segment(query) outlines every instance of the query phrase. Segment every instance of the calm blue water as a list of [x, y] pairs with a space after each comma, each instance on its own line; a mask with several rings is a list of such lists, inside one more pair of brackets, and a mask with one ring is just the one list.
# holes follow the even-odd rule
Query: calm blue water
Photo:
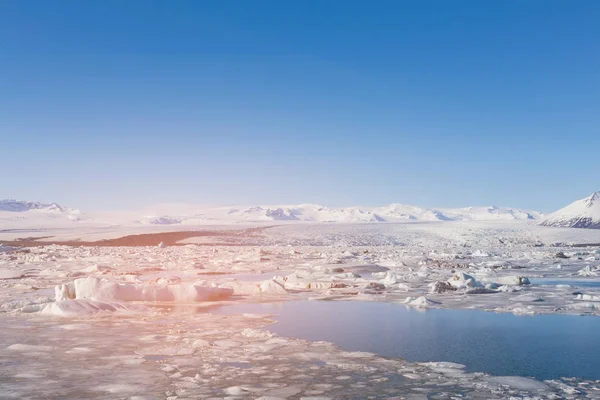
[[544, 285], [554, 286], [557, 285], [568, 285], [576, 287], [600, 287], [600, 279], [564, 278], [531, 278], [530, 280], [531, 284]]
[[470, 310], [447, 310], [441, 309], [421, 311], [397, 304], [347, 301], [297, 301], [273, 304], [243, 304], [223, 307], [213, 312], [228, 314], [249, 313], [277, 313], [277, 323], [267, 328], [278, 335], [316, 341], [321, 340], [330, 341], [348, 351], [368, 351], [387, 357], [397, 357], [412, 361], [448, 361], [465, 364], [468, 371], [479, 371], [499, 375], [513, 375], [534, 377], [538, 379], [551, 379], [574, 376], [589, 379], [600, 379], [600, 317], [591, 317], [556, 315], [522, 316]]

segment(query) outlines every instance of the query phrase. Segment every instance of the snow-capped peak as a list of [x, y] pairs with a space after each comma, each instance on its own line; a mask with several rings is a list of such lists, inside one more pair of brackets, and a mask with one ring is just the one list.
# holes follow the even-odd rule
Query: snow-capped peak
[[596, 202], [600, 200], [600, 191], [596, 191], [598, 192], [595, 192], [583, 200], [584, 203], [586, 207], [591, 208], [592, 206], [593, 208], [596, 203]]
[[34, 202], [22, 201], [11, 199], [4, 199], [0, 201], [0, 211], [17, 212], [24, 212], [32, 210], [43, 210], [53, 212], [62, 212], [67, 210], [55, 203], [48, 203]]
[[10, 199], [0, 200], [0, 226], [7, 227], [18, 227], [33, 226], [37, 228], [43, 228], [51, 225], [54, 226], [64, 223], [69, 224], [74, 221], [79, 221], [89, 218], [78, 210], [60, 206], [58, 203], [48, 203], [25, 201]]
[[596, 192], [585, 198], [576, 201], [552, 214], [545, 220], [541, 222], [541, 225], [548, 226], [586, 228], [591, 228], [600, 229], [600, 192]]

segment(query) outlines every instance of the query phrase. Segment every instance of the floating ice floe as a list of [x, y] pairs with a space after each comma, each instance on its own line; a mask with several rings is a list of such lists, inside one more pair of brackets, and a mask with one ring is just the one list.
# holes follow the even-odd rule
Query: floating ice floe
[[481, 282], [477, 281], [474, 277], [463, 272], [457, 272], [454, 276], [447, 281], [451, 285], [457, 289], [478, 288], [484, 288], [484, 286]]
[[287, 290], [326, 290], [336, 286], [341, 286], [336, 284], [335, 279], [349, 279], [347, 278], [355, 279], [358, 275], [350, 273], [341, 278], [338, 276], [332, 277], [330, 281], [320, 281], [300, 278], [295, 272], [285, 277], [276, 277], [273, 279], [277, 282]]
[[587, 266], [579, 270], [578, 273], [579, 276], [598, 276], [598, 267], [593, 267], [589, 265], [587, 265]]
[[136, 305], [129, 305], [117, 302], [104, 302], [85, 299], [75, 299], [71, 300], [65, 300], [44, 304], [28, 306], [20, 310], [23, 312], [38, 312], [42, 315], [54, 316], [71, 317], [91, 315], [101, 312], [133, 312], [145, 310], [144, 308]]
[[600, 302], [600, 296], [585, 294], [578, 294], [577, 296], [576, 294], [576, 299], [579, 300], [587, 301]]
[[503, 285], [495, 289], [499, 292], [503, 292], [508, 293], [515, 292], [523, 290], [523, 288], [518, 286], [504, 285]]
[[545, 391], [549, 389], [545, 383], [530, 378], [514, 376], [499, 376], [495, 377], [489, 377], [487, 381], [497, 383], [501, 385], [506, 385], [516, 389], [535, 391]]
[[511, 301], [520, 302], [541, 302], [545, 301], [544, 298], [536, 294], [528, 293], [529, 294], [525, 294], [513, 297], [510, 298]]
[[396, 284], [399, 280], [395, 272], [389, 271], [387, 272], [386, 272], [384, 277], [381, 281], [381, 283], [387, 286], [390, 286]]
[[339, 274], [334, 276], [334, 278], [341, 279], [354, 279], [362, 277], [360, 275], [353, 272], [347, 272], [345, 273]]
[[282, 280], [272, 279], [270, 280], [266, 280], [262, 282], [241, 282], [237, 281], [227, 282], [219, 286], [218, 288], [229, 289], [236, 295], [280, 295], [287, 294], [288, 290], [284, 286]]
[[404, 301], [403, 303], [410, 306], [417, 307], [427, 307], [436, 306], [442, 303], [427, 298], [423, 296], [421, 296], [416, 298], [412, 297], [407, 297]]
[[430, 293], [435, 294], [439, 294], [449, 292], [453, 292], [457, 290], [457, 288], [448, 282], [438, 281], [434, 282], [429, 285], [430, 291]]
[[493, 283], [495, 283], [499, 285], [509, 285], [516, 286], [525, 285], [529, 285], [530, 283], [529, 279], [527, 277], [519, 276], [504, 276], [502, 277], [498, 277], [493, 279]]
[[569, 304], [568, 303], [567, 308], [575, 310], [589, 310], [591, 311], [600, 309], [600, 305], [594, 302], [577, 302], [579, 303], [575, 303]]
[[525, 306], [527, 307], [515, 307], [511, 309], [500, 309], [497, 311], [506, 312], [504, 311], [509, 311], [516, 315], [535, 315], [535, 311], [534, 307], [530, 306]]
[[467, 288], [465, 291], [466, 294], [488, 294], [497, 293], [497, 290], [486, 287], [476, 287], [472, 288]]
[[283, 294], [287, 294], [287, 292], [286, 288], [279, 283], [274, 280], [269, 280], [262, 282], [259, 286], [259, 292], [262, 294], [276, 294], [278, 295]]
[[471, 254], [473, 255], [471, 256], [476, 257], [490, 257], [490, 254], [482, 251], [481, 250], [477, 250]]
[[105, 279], [93, 277], [79, 279], [67, 284], [55, 286], [55, 297], [57, 301], [72, 299], [86, 299], [100, 301], [155, 301], [189, 303], [203, 301], [212, 301], [225, 299], [233, 295], [233, 290], [229, 288], [220, 288], [190, 284], [164, 285], [118, 283]]

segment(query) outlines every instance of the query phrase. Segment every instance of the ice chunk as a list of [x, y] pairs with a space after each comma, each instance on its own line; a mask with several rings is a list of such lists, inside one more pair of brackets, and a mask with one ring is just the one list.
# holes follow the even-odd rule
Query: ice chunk
[[223, 288], [227, 288], [233, 290], [234, 294], [239, 295], [254, 295], [260, 293], [259, 286], [256, 282], [242, 282], [235, 281], [229, 282], [223, 284], [218, 287]]
[[592, 301], [596, 302], [600, 301], [600, 296], [585, 294], [578, 294], [576, 297], [577, 300]]
[[75, 294], [75, 288], [73, 283], [71, 282], [72, 283], [63, 284], [55, 286], [55, 300], [57, 301], [61, 301], [71, 299], [75, 299], [76, 295]]
[[345, 272], [347, 273], [343, 273], [335, 275], [334, 277], [338, 279], [351, 279], [358, 278], [362, 277], [358, 274], [353, 272]]
[[448, 292], [456, 291], [458, 289], [450, 284], [451, 283], [439, 281], [433, 283], [429, 285], [430, 289], [430, 293], [436, 293], [438, 294]]
[[227, 388], [223, 391], [227, 394], [233, 396], [239, 396], [246, 395], [248, 392], [241, 387], [237, 386], [234, 386]]
[[383, 284], [387, 286], [390, 286], [395, 284], [398, 283], [398, 279], [397, 274], [391, 271], [388, 271], [382, 281]]
[[22, 310], [24, 312], [38, 312], [42, 315], [69, 317], [73, 317], [91, 315], [101, 312], [133, 312], [137, 310], [143, 310], [143, 308], [138, 306], [129, 306], [116, 302], [104, 302], [82, 299], [77, 299], [75, 300], [66, 300], [40, 305], [27, 307]]
[[173, 285], [129, 284], [123, 284], [93, 277], [77, 279], [73, 282], [74, 291], [71, 291], [69, 284], [65, 285], [61, 285], [55, 289], [56, 298], [57, 302], [66, 298], [73, 299], [86, 299], [100, 301], [147, 301], [184, 302], [211, 301], [225, 299], [233, 294], [233, 289], [227, 288], [221, 288], [183, 284]]
[[499, 277], [494, 279], [494, 282], [500, 285], [511, 285], [516, 286], [525, 285], [529, 285], [530, 283], [529, 279], [527, 277], [517, 276], [505, 276], [503, 277]]
[[569, 309], [580, 310], [595, 310], [600, 309], [600, 307], [597, 303], [591, 302], [583, 302], [579, 303], [575, 303], [566, 305]]
[[543, 297], [542, 297], [537, 294], [529, 293], [530, 294], [525, 294], [518, 296], [513, 297], [510, 299], [511, 301], [526, 302], [540, 302], [545, 301]]
[[477, 281], [474, 277], [463, 272], [457, 272], [454, 276], [447, 281], [449, 284], [458, 289], [475, 288], [482, 288], [485, 286], [481, 282]]
[[517, 286], [503, 285], [499, 287], [498, 286], [497, 291], [502, 292], [510, 293], [511, 292], [515, 292], [523, 290], [523, 288]]
[[404, 302], [404, 304], [415, 307], [426, 307], [435, 306], [441, 304], [440, 302], [434, 301], [423, 296], [416, 298], [411, 297], [407, 297]]
[[583, 276], [597, 276], [598, 274], [598, 268], [597, 268], [589, 265], [585, 267], [578, 271], [578, 275]]
[[484, 288], [477, 287], [475, 288], [467, 288], [465, 291], [466, 294], [488, 294], [497, 293], [497, 291], [495, 290], [484, 287]]
[[280, 284], [276, 282], [273, 280], [269, 280], [262, 282], [259, 287], [259, 290], [261, 294], [287, 294], [287, 290]]
[[490, 382], [493, 382], [502, 385], [506, 385], [512, 388], [521, 390], [536, 391], [542, 390], [543, 391], [550, 389], [546, 384], [533, 379], [529, 378], [514, 376], [499, 376], [497, 377], [492, 377], [488, 378]]
[[284, 277], [284, 282], [287, 284], [297, 284], [299, 281], [299, 276], [295, 272], [291, 274]]

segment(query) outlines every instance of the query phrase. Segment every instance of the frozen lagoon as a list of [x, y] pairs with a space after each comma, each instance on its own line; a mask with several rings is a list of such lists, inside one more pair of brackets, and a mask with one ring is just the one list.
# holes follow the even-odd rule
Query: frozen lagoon
[[397, 304], [374, 302], [344, 301], [294, 301], [281, 303], [241, 304], [223, 307], [212, 312], [227, 314], [260, 313], [274, 314], [277, 323], [266, 328], [280, 336], [316, 341], [328, 341], [340, 346], [343, 350], [372, 352], [385, 357], [397, 357], [415, 362], [448, 361], [466, 365], [466, 370], [472, 372], [484, 372], [496, 375], [519, 375], [543, 380], [574, 376], [581, 378], [600, 380], [600, 342], [597, 337], [600, 327], [600, 318], [563, 315], [518, 316], [510, 314], [468, 310], [435, 309], [421, 310]]
[[[320, 340], [320, 330], [306, 322], [304, 330], [296, 331], [297, 324], [285, 326], [286, 315], [298, 322], [297, 316], [285, 313], [286, 308], [305, 307], [302, 301], [247, 307], [255, 311], [278, 312], [284, 323], [271, 325], [278, 319], [265, 315], [243, 313], [246, 307], [221, 308], [222, 312], [182, 313], [147, 310], [144, 314], [99, 314], [84, 318], [49, 318], [22, 315], [4, 316], [0, 338], [0, 391], [3, 399], [149, 399], [242, 399], [246, 398], [277, 399], [340, 399], [357, 398], [454, 399], [458, 397], [478, 399], [559, 399], [600, 398], [600, 381], [564, 378], [541, 381], [517, 376], [491, 376], [451, 362], [410, 362], [400, 358], [379, 356], [370, 352], [351, 351]], [[326, 315], [341, 314], [336, 305], [361, 308], [361, 302], [308, 302], [326, 310]], [[278, 325], [291, 336], [302, 336], [308, 330], [316, 334], [309, 340], [289, 338], [277, 335]], [[360, 336], [379, 339], [363, 327], [353, 334], [340, 337], [361, 340]], [[382, 303], [365, 303], [376, 307], [380, 304], [397, 312], [401, 306]], [[421, 348], [426, 347], [429, 336], [420, 341], [413, 336]], [[484, 356], [492, 363], [498, 355], [496, 351]], [[344, 347], [352, 345], [341, 343], [338, 336], [330, 338]], [[318, 310], [316, 318], [326, 332], [329, 326], [318, 319]], [[429, 313], [412, 310], [407, 313], [425, 315]], [[534, 320], [539, 317], [505, 316]], [[593, 317], [571, 317], [592, 320]], [[339, 333], [339, 326], [332, 332]]]
[[[471, 325], [484, 324], [487, 319], [535, 320], [546, 315], [518, 318], [511, 314], [587, 314], [576, 325], [600, 314], [597, 304], [600, 248], [576, 249], [551, 245], [566, 233], [577, 236], [578, 231], [529, 227], [415, 224], [409, 225], [276, 227], [235, 246], [119, 247], [115, 248], [50, 246], [0, 253], [0, 265], [6, 278], [0, 280], [0, 392], [7, 398], [85, 398], [106, 399], [289, 398], [386, 398], [391, 397], [448, 399], [458, 396], [469, 398], [600, 398], [600, 382], [569, 369], [561, 378], [540, 381], [513, 375], [542, 376], [516, 367], [500, 376], [483, 373], [493, 366], [473, 367], [471, 360], [493, 363], [498, 352], [513, 354], [487, 341], [480, 353], [477, 347], [465, 366], [449, 362], [442, 351], [429, 362], [411, 362], [408, 355], [395, 358], [362, 351], [347, 351], [337, 327], [328, 339], [341, 346], [317, 340], [304, 340], [299, 328], [277, 334], [284, 323], [270, 325], [284, 314], [271, 316], [257, 313], [281, 313], [249, 303], [284, 304], [282, 311], [308, 299], [327, 299], [335, 301], [310, 301], [327, 313], [328, 307], [395, 307], [412, 319], [449, 311], [423, 325], [428, 335], [412, 350], [427, 353], [446, 332], [445, 325], [434, 321], [461, 311], [474, 316], [472, 309], [502, 312], [506, 314], [487, 313]], [[203, 285], [232, 287], [235, 295], [224, 303], [195, 303], [207, 312], [189, 312], [189, 304], [124, 301], [91, 314], [62, 317], [27, 312], [53, 304], [54, 287], [90, 277], [149, 289], [157, 285]], [[474, 295], [464, 289], [432, 294], [430, 284], [451, 280], [462, 271], [483, 282], [500, 282], [508, 288]], [[431, 299], [423, 304], [429, 310], [405, 309], [406, 297]], [[231, 305], [233, 314], [219, 314], [219, 304]], [[359, 332], [376, 329], [374, 323], [361, 322]], [[588, 358], [599, 355], [596, 347], [588, 342]], [[253, 307], [253, 314], [239, 314], [239, 305]], [[447, 334], [450, 348], [464, 339]], [[597, 330], [593, 326], [572, 337], [577, 339]], [[518, 276], [530, 277], [532, 285], [521, 285]], [[307, 312], [313, 319], [320, 320], [319, 310]], [[365, 312], [363, 320], [376, 317], [377, 312]], [[538, 339], [532, 336], [522, 339], [526, 345]], [[561, 250], [569, 259], [559, 259], [554, 255]], [[356, 349], [365, 348], [359, 339]], [[344, 316], [340, 311], [331, 320]]]

